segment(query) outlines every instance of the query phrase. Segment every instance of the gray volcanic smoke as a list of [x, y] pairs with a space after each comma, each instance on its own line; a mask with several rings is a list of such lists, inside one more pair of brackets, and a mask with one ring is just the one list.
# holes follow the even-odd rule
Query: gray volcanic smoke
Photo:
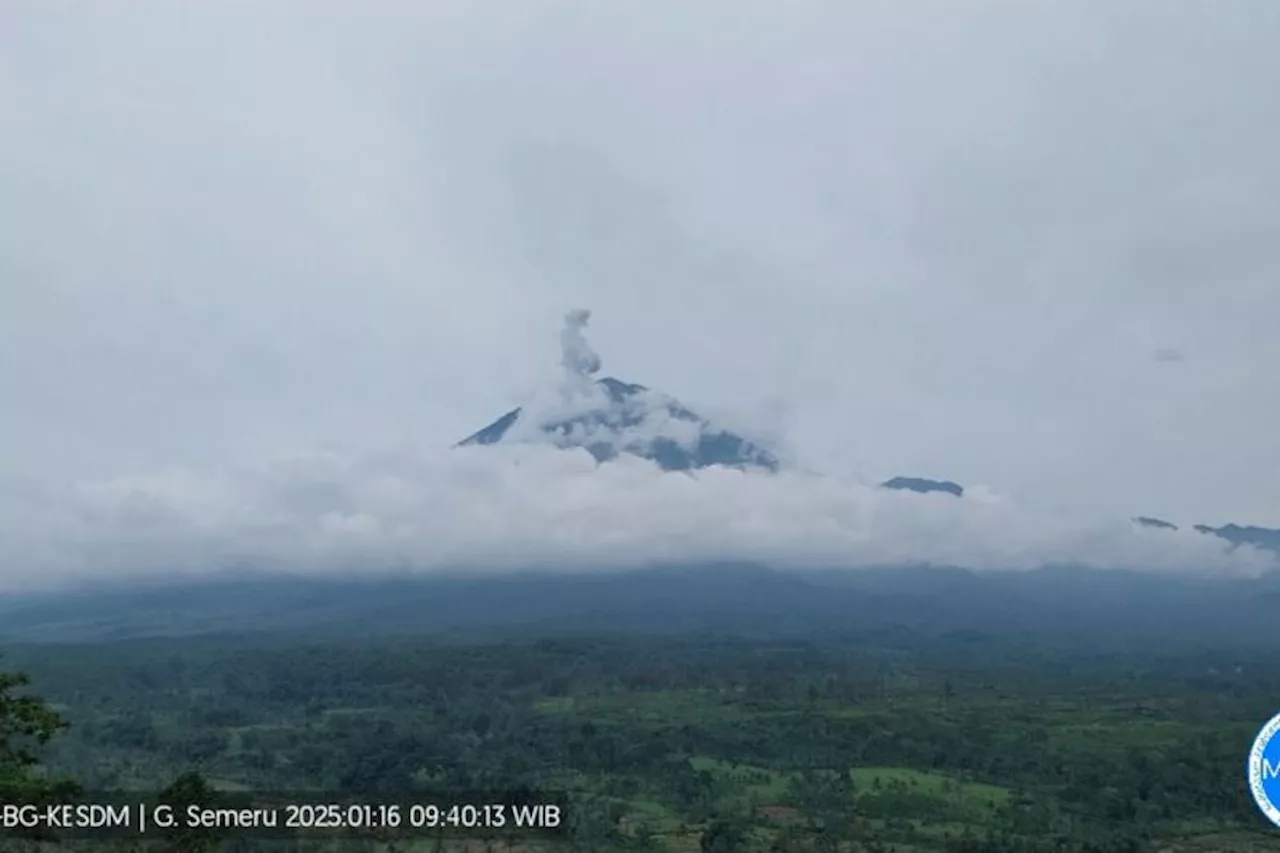
[[562, 364], [569, 375], [570, 380], [579, 380], [599, 372], [601, 368], [601, 359], [586, 340], [584, 333], [591, 315], [590, 310], [578, 309], [568, 313], [565, 318], [565, 326], [561, 334]]

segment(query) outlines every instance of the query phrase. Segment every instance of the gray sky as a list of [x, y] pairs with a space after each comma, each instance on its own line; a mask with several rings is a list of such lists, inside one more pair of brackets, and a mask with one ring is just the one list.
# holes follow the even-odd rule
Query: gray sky
[[0, 7], [0, 454], [2, 525], [54, 534], [67, 519], [66, 485], [166, 478], [161, 504], [235, 471], [267, 471], [274, 460], [327, 451], [352, 461], [388, 451], [433, 454], [555, 380], [561, 317], [568, 308], [592, 308], [591, 340], [609, 374], [659, 388], [724, 421], [778, 439], [802, 465], [848, 481], [911, 474], [951, 478], [1045, 513], [1280, 525], [1280, 167], [1279, 4], [1257, 0], [758, 2], [249, 3], [9, 2]]

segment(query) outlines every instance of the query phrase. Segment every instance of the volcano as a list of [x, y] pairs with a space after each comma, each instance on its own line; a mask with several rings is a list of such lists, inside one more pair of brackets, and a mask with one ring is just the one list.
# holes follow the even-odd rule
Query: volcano
[[568, 313], [562, 337], [562, 364], [566, 375], [557, 400], [534, 411], [516, 407], [460, 442], [458, 446], [492, 445], [504, 442], [548, 442], [562, 448], [585, 448], [600, 463], [629, 454], [653, 461], [665, 471], [686, 471], [714, 466], [775, 471], [781, 466], [777, 457], [761, 445], [715, 425], [671, 397], [640, 385], [609, 377], [593, 379], [592, 375], [600, 370], [601, 360], [586, 342], [584, 332], [591, 312], [581, 310]]

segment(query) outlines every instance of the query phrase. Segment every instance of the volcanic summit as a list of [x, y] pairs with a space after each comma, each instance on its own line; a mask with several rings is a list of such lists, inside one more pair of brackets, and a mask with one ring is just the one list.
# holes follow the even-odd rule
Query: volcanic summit
[[712, 423], [669, 396], [640, 385], [610, 377], [594, 378], [601, 368], [601, 360], [583, 335], [591, 317], [588, 310], [574, 310], [567, 315], [561, 336], [563, 377], [558, 400], [534, 412], [518, 406], [460, 442], [459, 446], [496, 444], [502, 442], [550, 442], [562, 448], [584, 448], [602, 463], [625, 453], [651, 460], [667, 471], [684, 471], [715, 466], [777, 471], [780, 461], [764, 447]]

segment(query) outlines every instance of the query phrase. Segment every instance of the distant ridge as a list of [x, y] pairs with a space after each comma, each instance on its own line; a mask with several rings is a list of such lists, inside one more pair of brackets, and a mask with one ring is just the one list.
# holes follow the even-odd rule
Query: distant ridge
[[[1234, 546], [1247, 545], [1280, 553], [1280, 529], [1275, 529], [1256, 526], [1243, 526], [1231, 523], [1218, 527], [1201, 524], [1193, 525], [1192, 530], [1202, 534], [1216, 536], [1230, 543]], [[1180, 529], [1178, 525], [1159, 518], [1148, 516], [1137, 516], [1131, 519], [1137, 525], [1149, 528], [1176, 531]]]
[[882, 488], [901, 490], [907, 490], [922, 493], [941, 492], [962, 498], [965, 489], [960, 485], [951, 481], [942, 481], [916, 477], [897, 476], [880, 484]]
[[1243, 526], [1230, 523], [1220, 527], [1214, 527], [1201, 524], [1194, 527], [1197, 532], [1215, 535], [1237, 546], [1242, 545], [1250, 545], [1256, 547], [1280, 552], [1280, 529], [1276, 529], [1254, 526]]
[[963, 632], [1044, 642], [1087, 643], [1110, 649], [1131, 649], [1140, 642], [1165, 651], [1174, 646], [1203, 650], [1206, 645], [1280, 648], [1274, 620], [1280, 577], [1230, 580], [1170, 576], [1155, 584], [1147, 574], [1077, 568], [986, 574], [945, 567], [872, 567], [857, 571], [796, 571], [732, 564], [671, 564], [620, 572], [590, 573], [536, 572], [497, 576], [439, 575], [389, 575], [361, 577], [236, 576], [103, 586], [68, 594], [0, 598], [0, 644], [102, 642], [148, 637], [239, 635], [260, 643], [270, 637], [345, 638], [426, 635], [449, 639], [695, 631], [744, 636], [803, 636], [891, 630], [905, 637], [942, 636]]

